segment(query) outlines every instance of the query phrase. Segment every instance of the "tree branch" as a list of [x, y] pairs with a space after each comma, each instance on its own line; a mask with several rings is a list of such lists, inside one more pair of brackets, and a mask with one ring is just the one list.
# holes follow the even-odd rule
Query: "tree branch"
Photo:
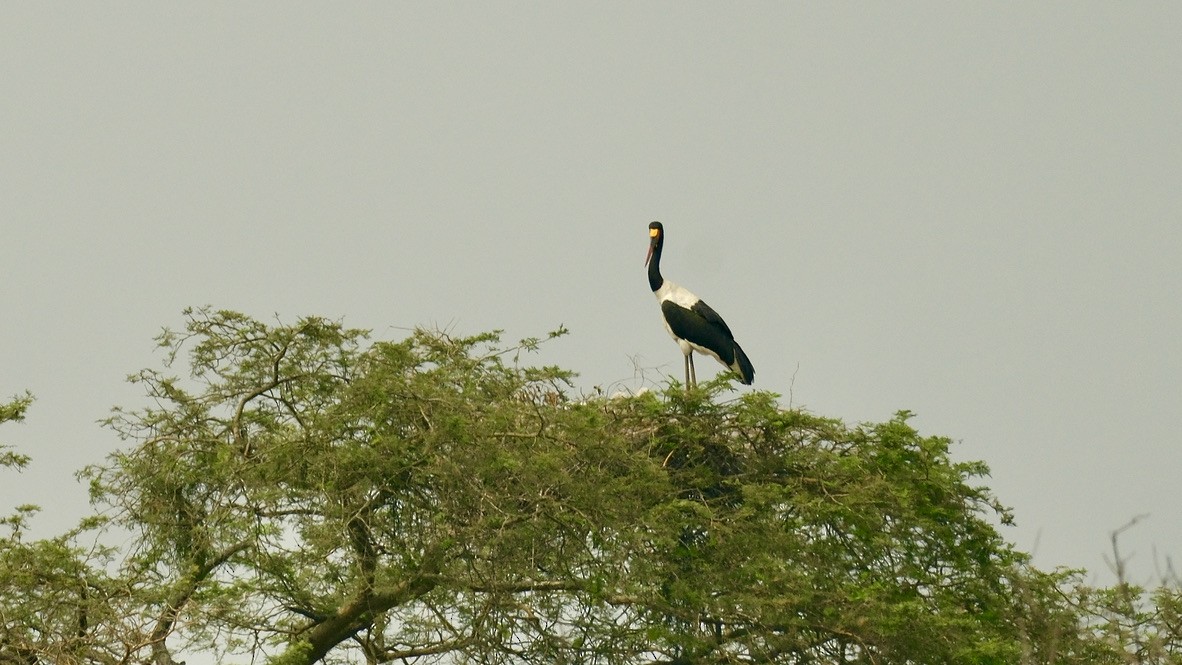
[[158, 665], [176, 665], [166, 645], [166, 639], [171, 632], [180, 613], [200, 585], [216, 568], [252, 545], [252, 541], [244, 540], [232, 545], [218, 553], [204, 564], [195, 568], [192, 573], [182, 580], [182, 584], [168, 600], [158, 618], [151, 634], [150, 641], [154, 662]]
[[324, 658], [334, 647], [368, 627], [372, 626], [376, 616], [392, 608], [408, 603], [432, 591], [439, 583], [438, 573], [444, 546], [436, 545], [426, 549], [420, 570], [400, 583], [377, 593], [368, 585], [359, 590], [354, 599], [342, 605], [334, 612], [323, 619], [312, 623], [307, 629], [307, 636], [298, 644], [294, 644], [278, 659], [285, 663], [305, 663], [310, 665]]

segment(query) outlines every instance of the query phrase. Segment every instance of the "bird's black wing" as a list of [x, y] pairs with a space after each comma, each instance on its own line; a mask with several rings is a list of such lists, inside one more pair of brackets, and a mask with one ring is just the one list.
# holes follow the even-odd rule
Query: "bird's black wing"
[[691, 308], [693, 312], [701, 316], [710, 324], [718, 328], [729, 338], [733, 340], [734, 336], [725, 322], [718, 313], [703, 301], [699, 299]]
[[720, 361], [729, 366], [734, 360], [734, 349], [736, 345], [725, 324], [720, 324], [716, 313], [706, 308], [713, 316], [715, 320], [709, 320], [697, 307], [685, 308], [671, 301], [664, 301], [661, 306], [666, 322], [674, 336], [691, 343], [716, 355]]

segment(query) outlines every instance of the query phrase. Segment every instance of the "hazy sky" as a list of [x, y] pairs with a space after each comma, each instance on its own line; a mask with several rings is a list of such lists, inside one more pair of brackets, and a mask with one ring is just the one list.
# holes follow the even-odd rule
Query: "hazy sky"
[[[565, 3], [5, 3], [0, 18], [0, 397], [31, 390], [38, 398], [25, 424], [0, 427], [0, 440], [34, 456], [32, 469], [0, 476], [0, 515], [23, 502], [42, 503], [45, 534], [61, 531], [85, 511], [85, 492], [72, 473], [122, 444], [95, 423], [114, 405], [140, 403], [125, 375], [160, 362], [151, 339], [163, 326], [179, 326], [183, 307], [207, 304], [289, 322], [304, 314], [326, 315], [390, 339], [416, 325], [447, 326], [462, 334], [503, 327], [510, 339], [542, 334], [564, 323], [572, 332], [536, 357], [580, 372], [579, 386], [638, 387], [635, 365], [680, 378], [681, 354], [664, 331], [642, 265], [652, 219], [667, 227], [664, 274], [696, 292], [724, 316], [757, 368], [756, 384], [816, 413], [857, 422], [911, 409], [922, 432], [955, 438], [954, 457], [987, 461], [995, 493], [1016, 511], [1018, 526], [1003, 533], [1042, 564], [1084, 566], [1104, 579], [1108, 534], [1138, 513], [1151, 515], [1123, 541], [1141, 582], [1152, 577], [1154, 555], [1182, 557], [1182, 309], [1182, 39], [1182, 3]], [[703, 379], [720, 368], [703, 358]]]

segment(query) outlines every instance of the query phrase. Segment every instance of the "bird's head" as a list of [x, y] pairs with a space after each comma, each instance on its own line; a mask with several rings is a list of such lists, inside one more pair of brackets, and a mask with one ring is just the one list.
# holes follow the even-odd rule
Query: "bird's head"
[[661, 244], [663, 240], [663, 227], [660, 222], [654, 220], [649, 226], [650, 243], [644, 265], [648, 264], [654, 252]]

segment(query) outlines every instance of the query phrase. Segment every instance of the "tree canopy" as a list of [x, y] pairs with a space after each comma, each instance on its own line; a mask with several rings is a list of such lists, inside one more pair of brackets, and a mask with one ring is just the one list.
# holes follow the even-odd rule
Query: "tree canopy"
[[[1182, 663], [1182, 601], [1176, 587], [1091, 589], [1079, 571], [1040, 572], [996, 530], [1012, 517], [984, 485], [986, 465], [952, 459], [949, 438], [919, 434], [904, 410], [885, 423], [851, 424], [780, 406], [771, 392], [731, 393], [725, 376], [688, 393], [681, 385], [624, 397], [577, 396], [568, 370], [528, 364], [541, 338], [505, 346], [496, 332], [464, 338], [421, 329], [398, 341], [371, 341], [366, 333], [320, 317], [270, 325], [233, 311], [187, 310], [185, 329], [160, 335], [165, 366], [132, 375], [150, 400], [147, 408], [115, 410], [106, 424], [127, 441], [106, 463], [83, 469], [96, 513], [60, 537], [26, 542], [21, 533], [36, 508], [19, 506], [0, 545], [0, 663], [173, 664], [186, 653], [228, 662], [593, 663]], [[0, 421], [18, 420], [30, 403], [26, 395], [0, 408]], [[27, 459], [9, 450], [0, 460], [15, 473]]]

